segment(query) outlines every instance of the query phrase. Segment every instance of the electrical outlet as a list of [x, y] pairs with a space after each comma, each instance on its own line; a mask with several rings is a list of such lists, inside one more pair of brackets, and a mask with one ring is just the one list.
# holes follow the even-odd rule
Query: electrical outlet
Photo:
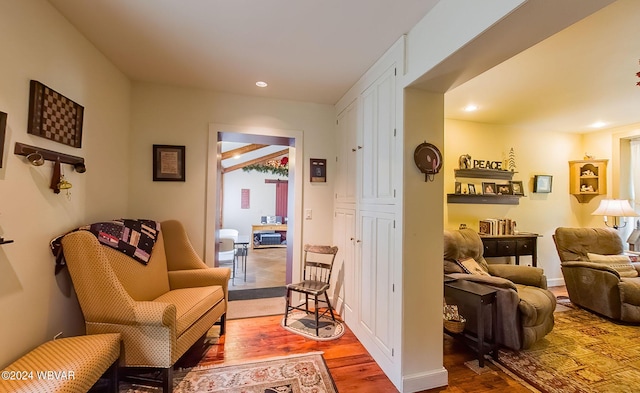
[[60, 332], [56, 334], [53, 338], [53, 340], [55, 340], [62, 337], [63, 336], [63, 332], [61, 330]]

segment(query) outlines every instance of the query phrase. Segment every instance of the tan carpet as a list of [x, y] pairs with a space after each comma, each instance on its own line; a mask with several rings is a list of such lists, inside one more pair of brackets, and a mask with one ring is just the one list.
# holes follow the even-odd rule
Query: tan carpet
[[618, 324], [581, 309], [569, 303], [559, 302], [568, 309], [554, 312], [555, 322], [554, 330], [544, 338], [534, 344], [530, 349], [519, 351], [500, 349], [498, 362], [540, 390], [549, 393], [624, 392], [637, 392], [640, 387], [640, 327]]
[[227, 319], [236, 319], [285, 314], [284, 313], [285, 307], [285, 297], [279, 297], [277, 298], [269, 298], [245, 300], [238, 300], [230, 301], [228, 304]]

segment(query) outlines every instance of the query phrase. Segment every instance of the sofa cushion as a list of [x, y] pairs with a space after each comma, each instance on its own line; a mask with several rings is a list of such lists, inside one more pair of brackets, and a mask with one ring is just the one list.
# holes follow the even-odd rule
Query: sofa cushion
[[638, 273], [632, 264], [628, 256], [622, 255], [604, 255], [592, 253], [587, 253], [589, 261], [603, 264], [612, 268], [618, 272], [621, 277], [638, 277]]
[[224, 292], [221, 286], [205, 286], [207, 287], [183, 288], [170, 291], [154, 299], [155, 302], [174, 304], [176, 308], [176, 316], [177, 322], [176, 333], [179, 336], [218, 303], [224, 299]]
[[147, 265], [143, 265], [137, 262], [132, 258], [118, 251], [106, 246], [102, 246], [117, 277], [127, 292], [134, 300], [141, 301], [150, 301], [167, 292], [170, 290], [168, 276], [163, 233], [160, 232]]

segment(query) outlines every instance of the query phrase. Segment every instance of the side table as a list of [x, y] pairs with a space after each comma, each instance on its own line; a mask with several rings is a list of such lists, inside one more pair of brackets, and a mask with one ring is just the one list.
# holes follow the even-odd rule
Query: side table
[[[461, 334], [468, 340], [475, 342], [479, 365], [479, 367], [484, 367], [484, 354], [491, 354], [493, 358], [497, 360], [498, 356], [498, 350], [495, 338], [495, 333], [497, 326], [497, 317], [496, 296], [497, 290], [488, 286], [464, 280], [457, 280], [444, 283], [444, 294], [447, 304], [453, 304], [458, 305], [460, 313], [467, 319], [467, 323], [472, 323], [475, 319], [476, 327], [476, 333], [475, 338], [465, 327], [465, 331]], [[484, 316], [486, 307], [491, 307], [491, 336], [489, 342], [485, 342], [485, 325]]]

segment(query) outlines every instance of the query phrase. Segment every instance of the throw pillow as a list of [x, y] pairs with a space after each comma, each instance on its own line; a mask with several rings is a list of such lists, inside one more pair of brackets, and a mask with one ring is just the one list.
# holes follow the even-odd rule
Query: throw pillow
[[610, 267], [617, 271], [621, 277], [638, 277], [638, 273], [635, 269], [631, 262], [629, 257], [625, 255], [604, 255], [589, 253], [587, 255], [591, 262], [601, 263]]
[[471, 274], [487, 276], [491, 275], [483, 269], [473, 258], [467, 258], [465, 259], [456, 261], [462, 268], [466, 273]]

